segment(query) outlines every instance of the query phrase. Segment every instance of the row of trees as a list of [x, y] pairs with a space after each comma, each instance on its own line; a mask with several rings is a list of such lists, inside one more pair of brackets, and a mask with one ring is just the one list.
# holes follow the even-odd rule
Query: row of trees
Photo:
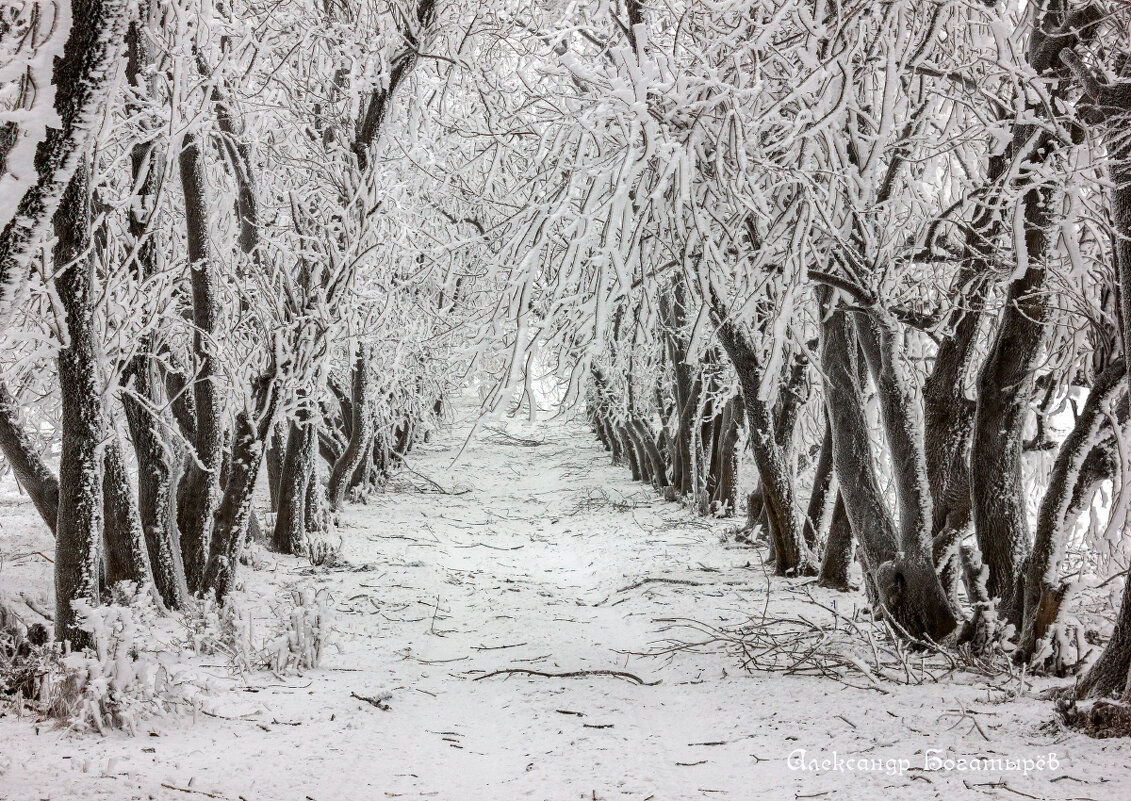
[[[74, 0], [68, 21], [26, 0], [0, 22], [11, 118], [0, 137], [5, 223], [0, 242], [0, 445], [57, 540], [58, 635], [81, 645], [69, 603], [123, 577], [151, 583], [167, 607], [231, 588], [242, 539], [258, 527], [277, 551], [297, 553], [350, 493], [364, 488], [432, 427], [453, 387], [477, 376], [489, 409], [530, 391], [536, 364], [551, 364], [614, 457], [671, 498], [687, 497], [705, 514], [738, 510], [738, 455], [746, 446], [758, 473], [747, 514], [767, 532], [776, 571], [846, 588], [855, 548], [872, 601], [910, 638], [939, 640], [956, 630], [976, 648], [1007, 642], [1021, 661], [1059, 672], [1078, 662], [1071, 594], [1125, 566], [1126, 351], [1131, 341], [1131, 10], [1121, 0], [768, 0], [490, 4], [459, 0], [227, 0], [223, 2]], [[1131, 600], [1125, 599], [1110, 642], [1080, 687], [1083, 694], [1126, 692], [1131, 646]], [[269, 475], [274, 517], [259, 521], [249, 500], [262, 460]], [[43, 453], [52, 441], [62, 446], [57, 476]]]
[[[445, 73], [459, 48], [431, 0], [403, 3], [231, 2], [76, 0], [68, 6], [29, 1], [6, 9], [0, 39], [19, 100], [0, 144], [5, 196], [20, 199], [5, 217], [0, 246], [0, 451], [56, 540], [56, 626], [59, 639], [85, 645], [71, 605], [78, 598], [94, 602], [118, 580], [152, 587], [163, 606], [178, 610], [194, 595], [226, 596], [233, 586], [241, 548], [250, 532], [281, 553], [303, 554], [350, 493], [363, 493], [434, 426], [471, 356], [453, 334], [475, 310], [471, 254], [477, 246], [447, 207], [449, 195], [419, 181], [437, 120], [459, 121], [467, 106], [444, 106]], [[250, 500], [262, 462], [268, 472], [272, 515], [261, 521]]]
[[[1124, 3], [775, 0], [771, 2], [650, 4], [628, 1], [593, 19], [547, 17], [530, 25], [529, 52], [544, 67], [514, 118], [535, 129], [540, 170], [527, 176], [528, 221], [506, 245], [518, 265], [512, 274], [515, 323], [533, 341], [553, 344], [586, 399], [597, 436], [639, 477], [674, 495], [691, 495], [700, 509], [733, 509], [735, 421], [741, 419], [758, 476], [752, 507], [768, 534], [776, 571], [845, 586], [854, 542], [871, 598], [909, 637], [939, 640], [956, 629], [978, 649], [1003, 642], [1032, 667], [1064, 671], [1082, 658], [1067, 609], [1074, 589], [1108, 578], [1126, 566], [1122, 464], [1127, 414], [1126, 346], [1131, 317], [1127, 201], [1131, 9]], [[1126, 599], [1106, 651], [1079, 686], [1083, 696], [1127, 691], [1131, 601]]]

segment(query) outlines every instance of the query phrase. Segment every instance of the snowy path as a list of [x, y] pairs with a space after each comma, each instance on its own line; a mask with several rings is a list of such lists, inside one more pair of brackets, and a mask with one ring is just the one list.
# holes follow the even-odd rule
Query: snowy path
[[[0, 721], [0, 751], [11, 765], [0, 779], [0, 799], [138, 798], [351, 801], [355, 799], [668, 799], [1085, 798], [1108, 801], [1131, 793], [1130, 744], [1090, 741], [1046, 725], [1053, 715], [1050, 703], [1031, 699], [999, 704], [1000, 693], [974, 682], [891, 689], [889, 696], [820, 679], [742, 674], [724, 654], [681, 655], [672, 662], [624, 655], [656, 642], [661, 618], [685, 616], [711, 622], [739, 620], [766, 604], [767, 580], [757, 551], [720, 544], [721, 524], [706, 524], [628, 480], [578, 423], [554, 423], [533, 433], [512, 425], [511, 434], [545, 440], [535, 448], [489, 434], [480, 435], [449, 470], [459, 436], [424, 446], [410, 459], [413, 470], [460, 494], [441, 495], [401, 486], [343, 513], [344, 567], [313, 570], [298, 560], [278, 560], [274, 570], [248, 571], [249, 595], [264, 603], [286, 586], [314, 583], [332, 589], [341, 651], [329, 654], [322, 669], [281, 681], [263, 674], [227, 684], [204, 715], [151, 722], [152, 736], [81, 736], [7, 717]], [[955, 755], [1028, 758], [1057, 753], [1059, 769], [1040, 773], [923, 772], [923, 751], [952, 748]], [[814, 756], [861, 756], [912, 760], [907, 773], [791, 771], [786, 758], [801, 747]], [[546, 672], [621, 669], [657, 685], [642, 686], [616, 677], [549, 678], [514, 675], [472, 680], [486, 672], [512, 668]], [[806, 582], [773, 579], [773, 607], [799, 609]], [[354, 699], [391, 691], [388, 712]], [[986, 738], [979, 735], [959, 707], [976, 717]], [[630, 588], [647, 577], [688, 583], [651, 582]], [[424, 478], [404, 476], [424, 490]]]

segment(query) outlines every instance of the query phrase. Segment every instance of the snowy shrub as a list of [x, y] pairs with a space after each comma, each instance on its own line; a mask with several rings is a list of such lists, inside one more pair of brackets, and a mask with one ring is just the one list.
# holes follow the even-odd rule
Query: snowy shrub
[[240, 675], [265, 666], [261, 655], [262, 647], [256, 643], [254, 620], [247, 607], [247, 598], [241, 593], [229, 593], [224, 605], [219, 604], [211, 597], [203, 598], [184, 614], [184, 623], [187, 633], [186, 649], [198, 654], [223, 655]]
[[331, 642], [332, 627], [331, 598], [325, 589], [317, 591], [312, 588], [293, 589], [287, 596], [286, 601], [275, 609], [279, 622], [278, 632], [266, 649], [267, 667], [277, 673], [299, 672], [319, 666], [324, 648]]
[[133, 734], [140, 720], [167, 712], [177, 702], [187, 702], [182, 687], [172, 682], [165, 666], [169, 648], [152, 634], [158, 613], [149, 594], [131, 589], [120, 594], [115, 603], [96, 607], [82, 601], [74, 603], [80, 626], [91, 635], [93, 647], [72, 653], [56, 642], [30, 648], [22, 662], [23, 680], [19, 689], [21, 696], [43, 714], [81, 729], [93, 729], [103, 733], [111, 729], [123, 729]]
[[339, 563], [343, 541], [340, 537], [336, 544], [332, 543], [325, 537], [313, 537], [307, 536], [305, 553], [311, 565], [316, 567], [320, 566], [331, 567]]

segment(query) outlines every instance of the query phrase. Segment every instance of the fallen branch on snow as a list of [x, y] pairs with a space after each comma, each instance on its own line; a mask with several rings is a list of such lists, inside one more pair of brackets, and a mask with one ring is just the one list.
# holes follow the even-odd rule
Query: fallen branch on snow
[[622, 671], [606, 670], [585, 670], [555, 673], [544, 672], [518, 668], [514, 668], [495, 671], [478, 677], [473, 680], [477, 681], [501, 675], [509, 675], [520, 674], [548, 678], [577, 678], [597, 676], [608, 676], [628, 680], [643, 686], [654, 686], [660, 684], [661, 680], [646, 682], [636, 675]]

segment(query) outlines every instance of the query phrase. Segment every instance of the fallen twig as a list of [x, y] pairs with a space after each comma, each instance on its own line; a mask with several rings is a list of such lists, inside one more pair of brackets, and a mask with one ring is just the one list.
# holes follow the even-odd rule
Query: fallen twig
[[391, 708], [387, 701], [391, 696], [387, 694], [383, 694], [375, 697], [363, 696], [351, 691], [351, 697], [365, 702], [383, 711], [389, 711]]
[[678, 585], [695, 586], [702, 586], [703, 582], [681, 579], [676, 579], [661, 577], [648, 577], [618, 590], [618, 592], [626, 592], [650, 583], [662, 583]]
[[160, 785], [164, 788], [185, 793], [203, 795], [212, 798], [224, 798], [224, 796], [217, 794], [204, 791], [187, 788], [178, 787], [167, 783], [163, 783]]
[[621, 671], [607, 670], [585, 670], [555, 673], [544, 672], [518, 668], [510, 668], [496, 671], [479, 676], [473, 680], [477, 681], [501, 675], [521, 674], [547, 678], [577, 678], [597, 676], [607, 676], [625, 679], [644, 686], [654, 686], [660, 684], [661, 680], [647, 682], [633, 674]]

